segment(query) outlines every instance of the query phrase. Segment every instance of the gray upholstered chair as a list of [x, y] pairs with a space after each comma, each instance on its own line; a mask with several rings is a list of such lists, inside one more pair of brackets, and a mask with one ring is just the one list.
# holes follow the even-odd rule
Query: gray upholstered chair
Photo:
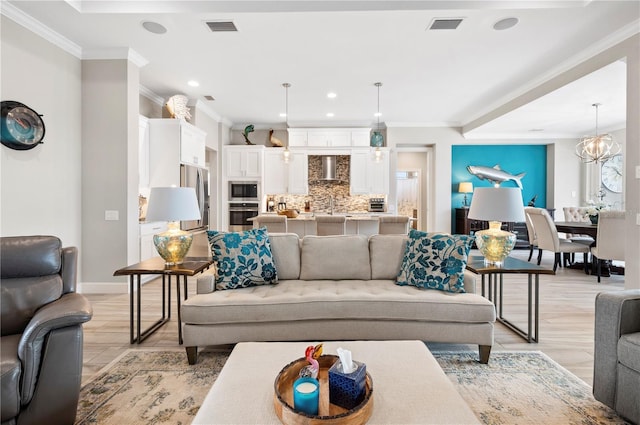
[[625, 215], [624, 211], [600, 211], [599, 215], [596, 241], [596, 245], [590, 248], [593, 259], [597, 265], [597, 281], [601, 282], [601, 266], [602, 260], [616, 260], [625, 261], [625, 242], [626, 238], [625, 227]]
[[409, 229], [410, 219], [408, 216], [387, 216], [381, 215], [379, 218], [379, 234], [408, 234]]
[[287, 233], [287, 217], [283, 215], [270, 214], [268, 215], [260, 215], [256, 217], [253, 221], [253, 227], [255, 228], [266, 227], [269, 233]]
[[527, 214], [530, 218], [536, 235], [538, 250], [538, 260], [537, 264], [540, 265], [544, 249], [555, 253], [555, 257], [553, 269], [555, 271], [561, 259], [560, 253], [576, 253], [581, 252], [584, 256], [585, 272], [587, 272], [587, 254], [589, 251], [589, 246], [583, 244], [575, 243], [565, 239], [560, 239], [555, 225], [547, 210], [543, 208], [533, 208], [527, 210]]
[[315, 219], [317, 223], [317, 236], [342, 235], [346, 233], [346, 216], [324, 215], [316, 215]]
[[621, 416], [635, 423], [640, 425], [640, 290], [625, 290], [621, 291], [602, 292], [596, 296], [595, 305], [595, 332], [593, 394], [596, 399], [612, 408]]
[[92, 308], [87, 299], [76, 292], [77, 268], [77, 249], [73, 247], [63, 248], [59, 239], [51, 236], [0, 237], [1, 353], [1, 424], [43, 424], [52, 425], [73, 424], [75, 420], [82, 374], [83, 342], [82, 324], [90, 320], [92, 316]]

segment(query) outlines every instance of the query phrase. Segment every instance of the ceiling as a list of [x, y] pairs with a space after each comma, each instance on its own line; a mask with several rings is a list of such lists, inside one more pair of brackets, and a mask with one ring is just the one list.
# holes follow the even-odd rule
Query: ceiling
[[[140, 84], [150, 92], [165, 99], [175, 94], [183, 94], [193, 101], [199, 100], [237, 129], [250, 123], [259, 128], [284, 128], [285, 82], [290, 83], [288, 126], [376, 126], [377, 94], [376, 82], [380, 82], [380, 118], [382, 126], [464, 126], [531, 89], [533, 85], [568, 68], [640, 31], [640, 1], [453, 1], [247, 1], [83, 1], [2, 1], [3, 12], [36, 20], [67, 39], [83, 58], [107, 57], [115, 49], [129, 48], [149, 62], [140, 70]], [[625, 64], [619, 61], [473, 130], [473, 137], [576, 137], [593, 133], [595, 124], [594, 102], [602, 103], [599, 112], [600, 129], [608, 131], [625, 127]], [[435, 18], [463, 18], [456, 30], [427, 30]], [[205, 21], [232, 21], [238, 32], [211, 32]], [[499, 31], [492, 28], [498, 20], [514, 17], [520, 21], [512, 28]], [[163, 34], [153, 34], [142, 27], [144, 21], [158, 22], [168, 30]], [[188, 80], [198, 80], [199, 87], [189, 87]], [[334, 99], [327, 98], [329, 92], [337, 93]], [[205, 100], [207, 94], [216, 100]]]

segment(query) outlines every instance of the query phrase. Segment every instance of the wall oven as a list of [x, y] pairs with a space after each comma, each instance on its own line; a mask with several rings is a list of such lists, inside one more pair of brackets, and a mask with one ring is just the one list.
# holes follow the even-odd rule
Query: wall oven
[[259, 183], [256, 181], [229, 181], [229, 201], [259, 201]]
[[249, 230], [253, 227], [252, 221], [248, 221], [249, 218], [256, 217], [259, 213], [259, 203], [247, 202], [229, 202], [229, 231], [234, 232]]

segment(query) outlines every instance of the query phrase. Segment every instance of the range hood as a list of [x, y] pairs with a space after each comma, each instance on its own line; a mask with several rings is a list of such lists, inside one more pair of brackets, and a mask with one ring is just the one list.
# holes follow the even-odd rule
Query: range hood
[[321, 157], [322, 168], [321, 171], [321, 176], [320, 180], [325, 181], [338, 181], [336, 173], [336, 166], [337, 160], [336, 156], [330, 155], [325, 155]]

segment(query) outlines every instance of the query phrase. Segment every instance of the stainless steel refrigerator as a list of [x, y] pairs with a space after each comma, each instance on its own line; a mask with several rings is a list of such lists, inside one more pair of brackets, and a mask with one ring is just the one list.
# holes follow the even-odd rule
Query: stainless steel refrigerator
[[195, 189], [201, 216], [199, 220], [181, 221], [181, 230], [188, 230], [195, 232], [208, 229], [209, 219], [209, 185], [208, 170], [193, 166], [183, 164], [180, 171], [181, 181], [181, 187], [191, 187]]

